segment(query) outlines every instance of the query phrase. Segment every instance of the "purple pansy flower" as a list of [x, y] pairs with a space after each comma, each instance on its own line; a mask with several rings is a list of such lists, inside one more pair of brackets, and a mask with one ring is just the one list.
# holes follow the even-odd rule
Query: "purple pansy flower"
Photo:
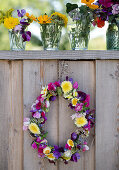
[[78, 92], [78, 96], [80, 99], [80, 101], [85, 101], [86, 97], [86, 93], [85, 93], [81, 91], [76, 91]]
[[22, 17], [21, 18], [26, 14], [26, 10], [24, 9], [20, 10], [22, 11], [18, 10], [17, 9], [18, 17]]
[[15, 32], [20, 31], [22, 30], [22, 26], [20, 25], [16, 25], [14, 29]]
[[72, 155], [71, 160], [72, 161], [76, 162], [79, 161], [77, 160], [81, 158], [80, 157], [79, 153], [76, 153]]
[[20, 24], [23, 25], [27, 25], [28, 26], [30, 24], [26, 21], [28, 20], [24, 18], [20, 20]]
[[74, 131], [71, 135], [71, 138], [73, 141], [77, 139], [77, 135]]
[[57, 160], [60, 156], [61, 158], [61, 153], [56, 150], [52, 152], [54, 153], [53, 154], [56, 158]]
[[31, 37], [31, 32], [29, 31], [25, 32], [22, 34], [23, 41], [25, 42], [26, 41], [30, 41]]
[[56, 100], [56, 96], [51, 96], [50, 99], [50, 101], [55, 101]]

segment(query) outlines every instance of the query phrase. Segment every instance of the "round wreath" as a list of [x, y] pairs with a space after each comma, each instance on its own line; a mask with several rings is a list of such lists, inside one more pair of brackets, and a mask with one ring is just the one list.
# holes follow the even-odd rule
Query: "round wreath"
[[[89, 149], [87, 145], [87, 139], [89, 135], [90, 130], [94, 125], [94, 116], [93, 111], [90, 110], [89, 106], [90, 96], [87, 94], [83, 92], [78, 90], [78, 83], [76, 82], [73, 83], [73, 79], [71, 78], [66, 77], [66, 80], [62, 81], [63, 82], [57, 81], [53, 83], [51, 82], [46, 86], [42, 88], [40, 96], [36, 100], [31, 107], [32, 117], [33, 118], [24, 118], [24, 121], [23, 130], [27, 130], [28, 129], [31, 136], [35, 138], [31, 145], [34, 150], [35, 148], [38, 152], [38, 156], [44, 158], [44, 157], [48, 159], [50, 163], [55, 163], [57, 159], [58, 160], [63, 160], [65, 164], [69, 162], [67, 161], [72, 161], [77, 162], [80, 157], [80, 152], [83, 152]], [[56, 98], [56, 96], [61, 96], [61, 95], [67, 100], [69, 101], [69, 105], [68, 105], [71, 109], [75, 111], [75, 112], [71, 117], [75, 124], [77, 128], [77, 130], [71, 134], [71, 138], [68, 139], [66, 144], [64, 148], [56, 145], [53, 146], [49, 145], [48, 141], [46, 140], [47, 132], [44, 131], [43, 126], [47, 120], [46, 114], [49, 110], [50, 106], [50, 101], [54, 101]]]

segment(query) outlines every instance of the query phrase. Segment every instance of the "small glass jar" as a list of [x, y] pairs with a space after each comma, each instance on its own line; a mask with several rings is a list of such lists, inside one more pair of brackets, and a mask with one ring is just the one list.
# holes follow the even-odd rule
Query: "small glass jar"
[[115, 23], [109, 23], [109, 24], [106, 34], [106, 40], [107, 50], [119, 50], [119, 28], [117, 24]]
[[69, 34], [70, 37], [71, 47], [72, 50], [87, 50], [88, 48], [89, 37], [90, 31], [90, 24], [85, 26], [86, 25], [80, 24], [76, 24], [72, 26]]
[[40, 30], [42, 42], [44, 50], [58, 50], [59, 48], [60, 41], [61, 37], [62, 30], [62, 26], [55, 24], [44, 24], [40, 26]]
[[22, 36], [19, 31], [15, 32], [13, 30], [9, 30], [9, 34], [10, 46], [10, 50], [15, 51], [21, 51], [25, 50], [26, 42], [24, 42]]

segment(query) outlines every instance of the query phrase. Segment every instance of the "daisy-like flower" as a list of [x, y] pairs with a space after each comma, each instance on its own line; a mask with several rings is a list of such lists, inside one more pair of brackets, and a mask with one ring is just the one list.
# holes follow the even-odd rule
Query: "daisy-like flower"
[[49, 16], [45, 14], [45, 15], [42, 16], [42, 15], [37, 18], [38, 19], [38, 23], [41, 24], [48, 24], [52, 22], [52, 21], [51, 17], [47, 17]]
[[67, 16], [58, 12], [53, 13], [51, 16], [57, 16], [63, 20], [64, 24], [65, 28], [66, 27], [68, 22], [68, 18], [66, 17]]
[[47, 89], [48, 87], [46, 85], [44, 88], [43, 86], [41, 91], [42, 97], [46, 97], [47, 93]]
[[63, 81], [61, 85], [62, 89], [65, 94], [70, 92], [72, 89], [72, 83], [69, 81]]
[[49, 154], [51, 152], [51, 148], [49, 147], [45, 147], [43, 150], [44, 155], [45, 154]]
[[36, 123], [32, 123], [28, 125], [30, 126], [28, 127], [30, 131], [34, 134], [40, 134], [41, 133], [39, 128], [37, 124]]
[[67, 144], [72, 147], [74, 147], [74, 142], [70, 139], [68, 139]]
[[33, 14], [31, 15], [28, 13], [24, 14], [27, 15], [25, 16], [31, 20], [31, 24], [33, 21], [37, 21], [37, 19]]
[[72, 101], [72, 105], [75, 106], [77, 105], [78, 99], [77, 98], [73, 98]]
[[85, 116], [83, 116], [75, 118], [75, 123], [77, 127], [82, 127], [88, 123], [87, 118], [86, 120]]
[[47, 155], [48, 159], [51, 160], [55, 160], [54, 154], [52, 153], [48, 154]]
[[8, 17], [10, 18], [5, 18], [4, 21], [4, 26], [8, 29], [14, 29], [17, 24], [18, 26], [19, 22], [18, 18]]

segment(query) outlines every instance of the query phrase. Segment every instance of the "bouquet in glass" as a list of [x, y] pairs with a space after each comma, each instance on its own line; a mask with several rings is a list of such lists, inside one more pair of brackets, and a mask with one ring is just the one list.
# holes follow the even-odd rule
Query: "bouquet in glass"
[[10, 44], [10, 49], [13, 50], [18, 51], [25, 50], [25, 47], [26, 41], [30, 41], [31, 37], [31, 32], [29, 31], [27, 31], [28, 26], [34, 21], [32, 20], [36, 20], [36, 19], [33, 15], [29, 15], [29, 13], [25, 13], [27, 12], [23, 9], [20, 11], [21, 10], [17, 10], [17, 17], [13, 17], [13, 13], [14, 9], [10, 9], [10, 10], [6, 12], [0, 11], [0, 23], [3, 23], [5, 27], [6, 28], [7, 28], [9, 32]]
[[98, 0], [97, 4], [99, 7], [100, 8], [96, 11], [95, 16], [94, 25], [97, 25], [99, 27], [103, 27], [105, 25], [105, 21], [107, 21], [109, 24], [106, 35], [107, 45], [107, 49], [109, 50], [113, 49], [114, 50], [119, 50], [119, 1], [117, 0]]
[[94, 4], [94, 0], [82, 0], [81, 2], [85, 4], [86, 5], [81, 5], [79, 8], [77, 4], [66, 3], [66, 11], [70, 17], [73, 21], [74, 24], [73, 25], [71, 28], [70, 33], [71, 46], [72, 50], [86, 50], [88, 47], [89, 36], [91, 24], [93, 22], [94, 16], [93, 18], [94, 12], [98, 7], [98, 5]]
[[49, 16], [46, 14], [42, 15], [37, 18], [37, 20], [40, 25], [40, 29], [42, 41], [44, 50], [58, 50], [61, 37], [62, 28], [67, 26], [67, 24], [68, 20], [66, 16], [60, 13], [56, 12], [55, 12]]

